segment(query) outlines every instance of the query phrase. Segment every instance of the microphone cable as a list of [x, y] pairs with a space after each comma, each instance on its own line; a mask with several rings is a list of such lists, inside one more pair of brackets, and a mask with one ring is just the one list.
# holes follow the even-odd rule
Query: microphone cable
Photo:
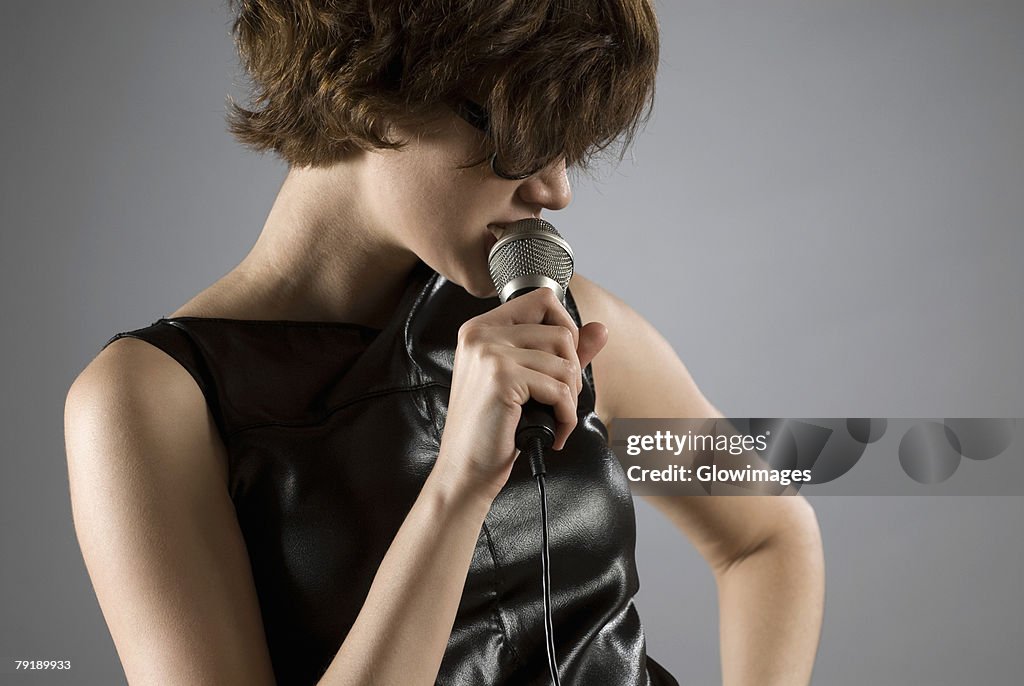
[[547, 511], [545, 485], [545, 469], [543, 457], [544, 447], [543, 439], [538, 436], [531, 436], [527, 443], [528, 456], [532, 472], [537, 481], [540, 501], [542, 528], [542, 536], [541, 559], [545, 638], [548, 661], [553, 686], [560, 686], [553, 634], [553, 627], [550, 590], [550, 570]]

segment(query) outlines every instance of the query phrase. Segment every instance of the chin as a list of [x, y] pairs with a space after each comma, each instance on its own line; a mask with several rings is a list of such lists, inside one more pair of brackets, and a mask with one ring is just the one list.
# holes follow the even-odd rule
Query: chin
[[462, 286], [467, 292], [477, 298], [484, 299], [495, 297], [497, 297], [497, 292], [492, 283], [484, 285], [480, 287], [476, 287], [472, 284]]
[[460, 286], [469, 294], [477, 298], [484, 299], [497, 297], [497, 292], [488, 272], [485, 268], [481, 274], [460, 274], [458, 278], [446, 277], [450, 281]]

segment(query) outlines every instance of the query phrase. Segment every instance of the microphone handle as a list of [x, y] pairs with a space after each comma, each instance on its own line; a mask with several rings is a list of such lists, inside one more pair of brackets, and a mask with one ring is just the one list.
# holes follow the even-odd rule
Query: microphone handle
[[531, 445], [530, 441], [535, 438], [540, 439], [542, 449], [549, 449], [554, 442], [556, 425], [553, 408], [532, 398], [522, 406], [522, 413], [516, 430], [515, 439], [517, 448], [524, 452]]
[[[531, 398], [522, 407], [522, 413], [517, 426], [515, 437], [516, 446], [522, 453], [530, 455], [531, 466], [534, 476], [545, 473], [542, 453], [553, 445], [555, 439], [556, 425], [553, 408]], [[523, 295], [536, 289], [536, 287], [521, 289], [508, 299]]]

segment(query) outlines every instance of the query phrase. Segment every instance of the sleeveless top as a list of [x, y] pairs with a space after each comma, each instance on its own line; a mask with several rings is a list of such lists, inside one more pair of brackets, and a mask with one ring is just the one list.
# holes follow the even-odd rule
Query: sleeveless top
[[[144, 340], [168, 354], [188, 371], [201, 389], [228, 452], [230, 493], [248, 552], [276, 680], [280, 685], [314, 685], [329, 666], [360, 611], [376, 571], [436, 460], [445, 420], [459, 325], [501, 304], [498, 298], [478, 299], [419, 260], [393, 317], [383, 330], [350, 323], [188, 317], [161, 318], [147, 327], [116, 334], [103, 347], [126, 335]], [[609, 444], [607, 430], [595, 413], [595, 391], [590, 364], [578, 400], [578, 422], [564, 449], [548, 460], [547, 491], [552, 612], [559, 679], [567, 685], [678, 686], [676, 679], [646, 653], [644, 634], [633, 599], [640, 586], [635, 565], [635, 518], [628, 480]], [[541, 525], [537, 484], [521, 455], [483, 522], [436, 684], [446, 686], [546, 685], [551, 683], [546, 656], [540, 558]], [[582, 326], [574, 298], [567, 292], [566, 305], [573, 319]]]

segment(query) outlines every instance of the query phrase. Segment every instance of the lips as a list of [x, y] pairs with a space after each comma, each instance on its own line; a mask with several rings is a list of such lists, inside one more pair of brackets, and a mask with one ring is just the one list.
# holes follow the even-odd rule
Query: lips
[[507, 226], [523, 219], [527, 219], [540, 218], [531, 215], [531, 216], [493, 223], [488, 225], [488, 229], [499, 239], [503, 236]]

